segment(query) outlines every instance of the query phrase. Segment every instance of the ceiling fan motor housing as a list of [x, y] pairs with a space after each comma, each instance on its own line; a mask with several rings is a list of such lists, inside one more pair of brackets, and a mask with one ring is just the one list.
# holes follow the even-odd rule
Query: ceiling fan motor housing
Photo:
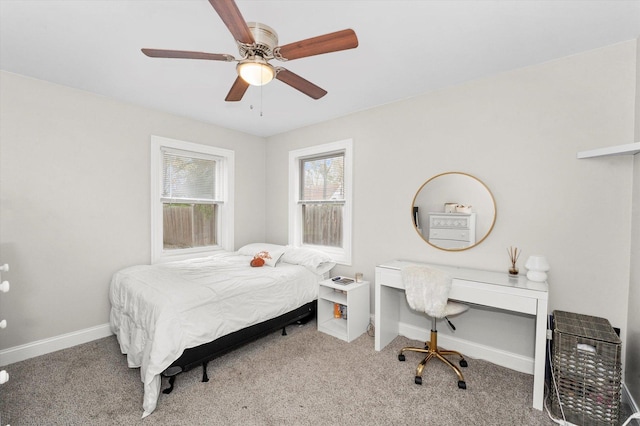
[[278, 45], [278, 36], [275, 30], [264, 24], [257, 22], [247, 22], [247, 25], [255, 40], [255, 47], [239, 44], [239, 52], [242, 57], [250, 57], [256, 55], [256, 54], [266, 59], [273, 58], [273, 51]]

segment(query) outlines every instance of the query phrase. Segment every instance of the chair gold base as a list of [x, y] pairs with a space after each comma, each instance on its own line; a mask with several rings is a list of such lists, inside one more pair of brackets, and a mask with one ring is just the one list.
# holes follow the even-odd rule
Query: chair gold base
[[398, 358], [401, 362], [405, 360], [404, 352], [415, 352], [427, 354], [419, 364], [416, 370], [415, 383], [421, 385], [423, 371], [428, 361], [434, 358], [439, 360], [446, 364], [455, 372], [458, 377], [458, 387], [462, 389], [466, 389], [466, 383], [460, 369], [443, 356], [448, 355], [455, 355], [461, 357], [459, 362], [461, 367], [467, 367], [467, 363], [462, 354], [456, 351], [448, 350], [439, 350], [437, 344], [437, 330], [431, 330], [430, 341], [425, 343], [425, 348], [409, 347], [405, 347], [401, 349], [398, 355]]

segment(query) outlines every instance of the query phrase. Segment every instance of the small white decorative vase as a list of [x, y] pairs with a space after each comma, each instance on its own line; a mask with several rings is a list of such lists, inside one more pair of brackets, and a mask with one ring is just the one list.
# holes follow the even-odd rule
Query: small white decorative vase
[[534, 255], [529, 257], [525, 265], [528, 270], [527, 274], [527, 278], [531, 281], [542, 282], [546, 281], [547, 277], [546, 273], [550, 268], [549, 264], [546, 257], [538, 255]]
[[546, 272], [540, 271], [529, 270], [527, 273], [527, 279], [531, 281], [540, 282], [545, 282], [547, 278], [547, 276]]

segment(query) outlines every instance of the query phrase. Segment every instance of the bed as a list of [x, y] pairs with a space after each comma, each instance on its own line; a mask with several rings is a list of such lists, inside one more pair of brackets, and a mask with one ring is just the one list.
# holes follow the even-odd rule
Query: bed
[[[282, 327], [315, 314], [314, 304], [318, 294], [318, 282], [335, 264], [330, 258], [318, 251], [270, 244], [249, 244], [234, 252], [222, 251], [207, 257], [152, 265], [139, 265], [126, 268], [114, 274], [110, 286], [111, 313], [110, 318], [111, 329], [117, 337], [122, 353], [126, 355], [129, 368], [140, 368], [141, 379], [144, 385], [143, 418], [155, 411], [160, 391], [162, 375], [171, 376], [169, 392], [176, 374], [198, 365], [204, 366], [203, 380], [207, 381], [206, 362], [238, 346]], [[257, 253], [270, 253], [263, 267], [251, 267], [250, 262]]]

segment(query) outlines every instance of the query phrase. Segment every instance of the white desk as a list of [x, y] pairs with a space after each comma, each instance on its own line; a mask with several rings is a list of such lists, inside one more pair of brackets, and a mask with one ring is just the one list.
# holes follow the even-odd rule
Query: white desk
[[[548, 284], [529, 281], [526, 276], [510, 277], [507, 273], [503, 273], [439, 265], [432, 265], [450, 274], [453, 279], [450, 299], [532, 315], [536, 318], [534, 361], [533, 407], [542, 411], [544, 393], [547, 304], [548, 300]], [[399, 312], [401, 298], [406, 300], [400, 270], [402, 266], [418, 262], [396, 260], [377, 265], [375, 275], [375, 350], [380, 351], [399, 334]]]

